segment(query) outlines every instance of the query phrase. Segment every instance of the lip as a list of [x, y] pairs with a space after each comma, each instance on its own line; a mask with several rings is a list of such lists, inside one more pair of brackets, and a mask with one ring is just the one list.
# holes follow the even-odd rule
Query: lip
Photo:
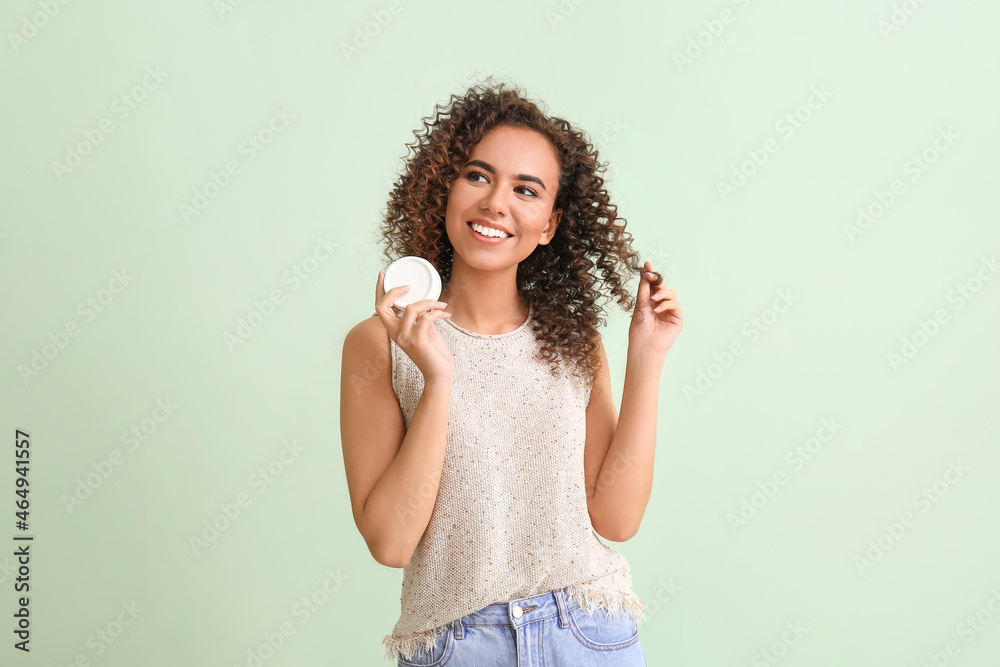
[[470, 234], [477, 242], [488, 245], [497, 245], [503, 243], [513, 237], [499, 237], [501, 238], [483, 236], [474, 230], [472, 226], [471, 220], [466, 226]]
[[475, 223], [479, 225], [499, 230], [513, 237], [513, 234], [509, 230], [502, 226], [496, 223], [480, 218], [468, 220], [467, 224], [471, 223]]

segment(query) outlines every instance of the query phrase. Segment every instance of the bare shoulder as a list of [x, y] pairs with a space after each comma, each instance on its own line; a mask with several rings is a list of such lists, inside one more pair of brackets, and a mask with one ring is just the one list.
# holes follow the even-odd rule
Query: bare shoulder
[[405, 434], [404, 418], [392, 386], [389, 336], [380, 319], [375, 315], [356, 324], [345, 337], [341, 369], [340, 424], [344, 463], [355, 521], [367, 541], [371, 539], [375, 529], [364, 523], [364, 508], [372, 490], [398, 452]]
[[391, 385], [392, 365], [389, 335], [378, 316], [374, 315], [358, 323], [349, 331], [344, 340], [341, 365], [342, 375], [342, 391], [347, 390], [350, 384], [356, 391], [359, 385], [369, 387], [374, 381], [375, 387], [382, 387], [384, 392], [392, 393]]
[[344, 342], [344, 355], [364, 355], [373, 353], [377, 354], [381, 352], [388, 354], [390, 347], [390, 339], [381, 321], [377, 315], [373, 315], [355, 325], [348, 333]]

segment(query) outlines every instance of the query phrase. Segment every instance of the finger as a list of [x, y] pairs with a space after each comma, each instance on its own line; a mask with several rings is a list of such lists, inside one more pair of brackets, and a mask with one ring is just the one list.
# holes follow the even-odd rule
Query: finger
[[451, 313], [442, 309], [432, 309], [421, 314], [421, 319], [436, 319], [450, 317]]
[[648, 259], [644, 266], [643, 276], [647, 278], [654, 289], [659, 287], [663, 282], [663, 278], [661, 274], [653, 270], [651, 263]]
[[376, 286], [375, 298], [376, 312], [383, 314], [386, 316], [393, 314], [390, 306], [391, 302], [389, 304], [385, 303], [386, 292], [384, 288], [384, 272], [379, 270]]
[[398, 316], [397, 310], [402, 311], [402, 307], [396, 306], [395, 301], [401, 296], [409, 291], [410, 285], [403, 285], [392, 288], [383, 294], [377, 302], [377, 307], [381, 307], [385, 309], [387, 313], [391, 313]]
[[399, 320], [397, 314], [392, 310], [391, 306], [386, 304], [383, 300], [376, 304], [375, 313], [379, 318], [391, 338], [397, 339], [399, 331]]
[[391, 294], [386, 294], [376, 304], [376, 311], [381, 313], [388, 317], [398, 317], [401, 309], [394, 304], [395, 295]]
[[391, 313], [387, 313], [385, 307], [376, 307], [376, 313], [389, 337], [393, 340], [398, 340], [399, 332], [399, 327], [398, 320]]
[[427, 345], [430, 338], [433, 334], [429, 331], [433, 328], [431, 322], [444, 316], [450, 317], [450, 313], [437, 309], [431, 309], [417, 313], [415, 317], [412, 325], [401, 324], [400, 339], [406, 344], [418, 347], [423, 347]]
[[442, 309], [447, 305], [446, 303], [429, 299], [423, 299], [415, 302], [406, 306], [403, 311], [401, 318], [400, 324], [404, 331], [408, 331], [412, 328], [417, 317], [423, 312], [434, 309]]
[[406, 307], [416, 309], [421, 312], [427, 310], [439, 310], [447, 306], [446, 302], [439, 301], [432, 299], [423, 299], [414, 302]]
[[651, 263], [647, 260], [644, 265], [644, 270], [640, 278], [637, 296], [637, 308], [645, 308], [649, 303], [651, 289], [650, 288], [650, 282], [647, 277], [647, 273], [645, 273], [651, 269]]
[[376, 312], [389, 332], [394, 336], [399, 330], [399, 318], [404, 309], [395, 305], [395, 301], [400, 295], [397, 291], [404, 293], [410, 289], [408, 285], [395, 287], [386, 292], [384, 290], [384, 274], [380, 272], [377, 284], [377, 293], [381, 293], [381, 296], [377, 299], [375, 308]]
[[413, 332], [421, 336], [426, 336], [431, 322], [438, 319], [450, 317], [451, 313], [438, 309], [432, 309], [423, 312], [418, 315], [413, 326]]
[[652, 287], [651, 299], [654, 303], [659, 303], [666, 299], [672, 299], [676, 300], [676, 291], [668, 288], [661, 284], [660, 286]]

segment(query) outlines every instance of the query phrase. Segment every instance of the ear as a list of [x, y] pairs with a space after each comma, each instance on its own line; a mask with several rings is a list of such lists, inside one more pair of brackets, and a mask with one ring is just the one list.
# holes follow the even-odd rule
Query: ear
[[562, 209], [555, 209], [551, 215], [548, 223], [539, 240], [539, 245], [547, 245], [554, 236], [563, 213]]

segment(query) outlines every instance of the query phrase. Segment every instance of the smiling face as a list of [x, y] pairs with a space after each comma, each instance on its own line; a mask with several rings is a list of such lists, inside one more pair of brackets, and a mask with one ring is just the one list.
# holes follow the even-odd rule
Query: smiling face
[[486, 133], [475, 147], [450, 189], [446, 211], [446, 231], [455, 251], [453, 264], [466, 263], [469, 267], [484, 270], [494, 270], [515, 266], [529, 256], [539, 244], [548, 244], [554, 236], [562, 210], [553, 210], [559, 182], [560, 168], [555, 150], [546, 138], [534, 131], [521, 127], [498, 126]]

